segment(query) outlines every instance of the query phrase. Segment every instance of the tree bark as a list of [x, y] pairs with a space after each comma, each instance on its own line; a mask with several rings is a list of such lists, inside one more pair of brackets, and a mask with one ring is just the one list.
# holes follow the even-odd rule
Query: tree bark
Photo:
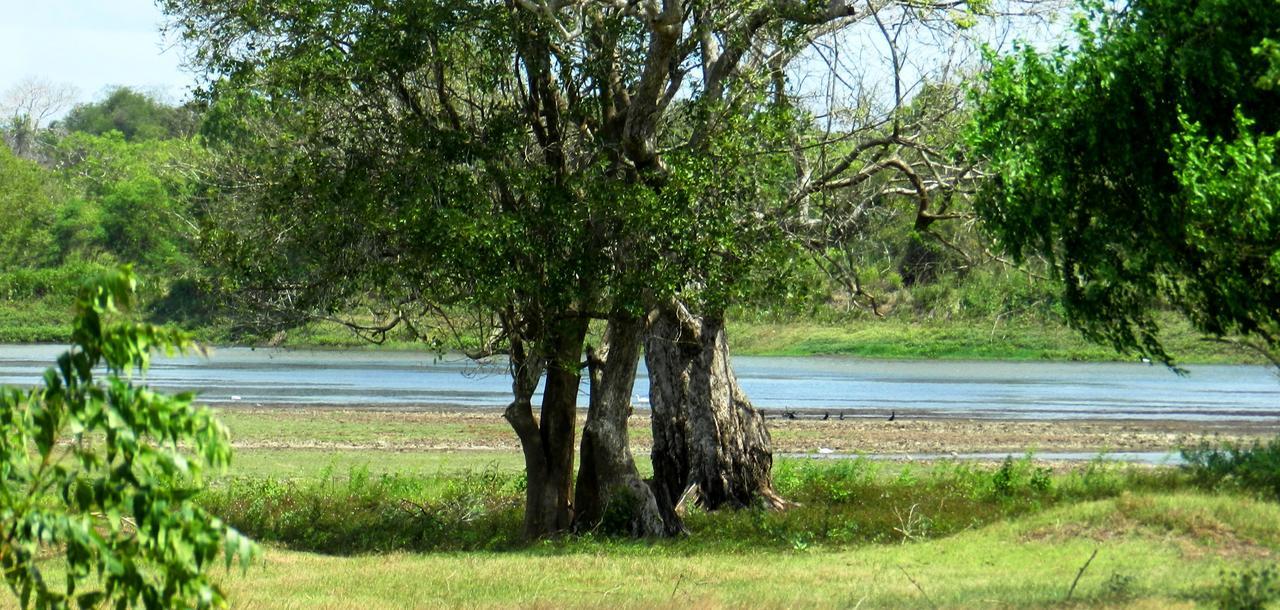
[[699, 504], [709, 509], [745, 507], [760, 502], [771, 508], [785, 508], [786, 502], [774, 491], [771, 478], [772, 457], [770, 436], [760, 413], [753, 407], [737, 381], [730, 361], [722, 314], [696, 318], [679, 303], [659, 310], [646, 338], [646, 360], [650, 377], [650, 398], [653, 415], [653, 435], [654, 489], [665, 520], [679, 519], [674, 510], [686, 492], [695, 487]]
[[[554, 327], [547, 340], [545, 364], [537, 355], [522, 355], [520, 349], [513, 349], [513, 356], [515, 400], [508, 406], [504, 415], [520, 439], [525, 459], [527, 480], [524, 531], [526, 538], [534, 539], [557, 535], [568, 530], [572, 522], [572, 504], [577, 395], [581, 377], [579, 361], [587, 329], [586, 319], [574, 317], [553, 322]], [[544, 367], [546, 379], [540, 419], [533, 416], [531, 398]]]
[[600, 530], [610, 533], [620, 533], [640, 537], [670, 536], [680, 532], [679, 528], [670, 528], [660, 512], [652, 489], [639, 475], [629, 446], [628, 421], [632, 412], [631, 399], [637, 368], [644, 322], [637, 319], [616, 319], [609, 321], [600, 351], [588, 349], [588, 367], [590, 378], [590, 405], [582, 439], [581, 459], [576, 488], [574, 507], [576, 532]]

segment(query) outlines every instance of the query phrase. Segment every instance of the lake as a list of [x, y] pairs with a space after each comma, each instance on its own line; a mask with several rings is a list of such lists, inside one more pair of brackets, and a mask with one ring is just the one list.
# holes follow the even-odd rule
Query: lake
[[[1280, 416], [1280, 379], [1269, 366], [1189, 365], [1189, 375], [1181, 378], [1163, 367], [1136, 363], [1079, 363], [968, 361], [884, 361], [831, 357], [734, 357], [741, 384], [757, 407], [772, 411], [790, 410], [808, 416], [884, 417], [893, 412], [920, 417], [959, 417], [981, 419], [1143, 419], [1273, 421]], [[146, 380], [160, 389], [197, 391], [204, 402], [217, 405], [329, 405], [389, 408], [449, 407], [461, 409], [503, 407], [509, 400], [511, 386], [502, 365], [478, 365], [458, 356], [440, 357], [421, 352], [296, 350], [225, 348], [214, 350], [211, 358], [188, 357], [156, 359]], [[0, 385], [32, 385], [65, 347], [46, 345], [0, 345]], [[642, 365], [635, 395], [636, 406], [647, 406], [647, 379]], [[579, 403], [585, 408], [585, 385]]]

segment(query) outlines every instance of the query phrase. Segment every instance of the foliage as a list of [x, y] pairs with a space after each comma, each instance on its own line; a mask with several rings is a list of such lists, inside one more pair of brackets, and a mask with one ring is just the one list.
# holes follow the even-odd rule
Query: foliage
[[[27, 391], [4, 387], [0, 400], [0, 567], [23, 607], [91, 607], [107, 602], [122, 608], [140, 602], [150, 608], [224, 605], [223, 593], [204, 574], [222, 553], [228, 565], [237, 557], [246, 565], [255, 551], [251, 542], [192, 503], [191, 498], [200, 489], [204, 467], [224, 468], [230, 461], [228, 434], [209, 409], [193, 407], [191, 394], [167, 396], [132, 381], [135, 370], [145, 371], [153, 351], [186, 351], [197, 348], [183, 333], [119, 319], [134, 303], [136, 281], [127, 267], [87, 283], [77, 297], [71, 349], [58, 358], [57, 366], [46, 371], [42, 386]], [[66, 574], [63, 582], [45, 576], [54, 568]]]
[[1180, 310], [1202, 332], [1218, 336], [1243, 335], [1274, 356], [1280, 344], [1280, 282], [1280, 209], [1274, 205], [1280, 180], [1275, 133], [1280, 129], [1280, 92], [1264, 86], [1272, 68], [1265, 40], [1280, 31], [1280, 9], [1273, 0], [1135, 0], [1119, 11], [1106, 10], [1103, 2], [1085, 1], [1078, 49], [1041, 54], [1025, 46], [1012, 56], [995, 60], [980, 92], [970, 140], [977, 151], [990, 159], [995, 176], [985, 187], [977, 209], [999, 241], [1019, 259], [1038, 254], [1049, 258], [1064, 283], [1063, 304], [1068, 321], [1090, 338], [1171, 362], [1159, 338], [1155, 312], [1164, 302]]
[[186, 138], [194, 133], [198, 117], [189, 107], [176, 107], [166, 104], [147, 94], [125, 87], [119, 87], [111, 91], [102, 101], [78, 105], [71, 110], [62, 122], [62, 126], [68, 131], [85, 133], [93, 135], [104, 135], [112, 131], [120, 133], [126, 141]]
[[[1006, 460], [996, 467], [956, 461], [920, 466], [862, 460], [781, 460], [775, 471], [777, 490], [800, 505], [779, 513], [759, 507], [737, 512], [705, 512], [692, 508], [687, 520], [691, 541], [672, 543], [678, 548], [794, 551], [809, 546], [840, 547], [941, 538], [1014, 516], [1039, 512], [1068, 502], [1113, 498], [1126, 492], [1165, 491], [1188, 488], [1189, 480], [1173, 468], [1159, 471], [1100, 462], [1083, 465], [1066, 474], [1053, 474], [1027, 457]], [[286, 480], [273, 477], [235, 477], [220, 482], [199, 495], [199, 504], [254, 538], [282, 544], [293, 549], [344, 555], [372, 552], [512, 550], [528, 547], [520, 535], [520, 503], [524, 479], [492, 466], [456, 473], [371, 475], [366, 467], [355, 467], [342, 475], [329, 468], [317, 476]], [[569, 546], [625, 537], [626, 527], [601, 527], [579, 542], [564, 541]]]
[[1256, 441], [1250, 446], [1241, 446], [1228, 443], [1221, 446], [1216, 446], [1204, 443], [1196, 447], [1183, 448], [1180, 453], [1187, 463], [1185, 467], [1198, 481], [1211, 486], [1228, 485], [1255, 492], [1280, 502], [1280, 436], [1265, 443]]
[[117, 260], [135, 264], [170, 277], [190, 272], [193, 265], [189, 255], [195, 248], [195, 221], [190, 210], [196, 187], [195, 174], [208, 157], [198, 142], [187, 140], [129, 141], [118, 131], [99, 136], [77, 133], [61, 140], [56, 148], [62, 177], [82, 199], [68, 202], [60, 235], [63, 257], [90, 257], [103, 252]]
[[1224, 570], [1220, 584], [1215, 596], [1216, 606], [1222, 610], [1261, 610], [1273, 602], [1280, 600], [1280, 573], [1275, 565], [1264, 565], [1243, 569], [1238, 572]]
[[46, 265], [57, 259], [58, 253], [52, 228], [57, 224], [57, 208], [55, 204], [59, 197], [58, 187], [48, 180], [47, 172], [33, 162], [17, 157], [5, 146], [0, 146], [0, 194], [0, 272], [22, 267]]

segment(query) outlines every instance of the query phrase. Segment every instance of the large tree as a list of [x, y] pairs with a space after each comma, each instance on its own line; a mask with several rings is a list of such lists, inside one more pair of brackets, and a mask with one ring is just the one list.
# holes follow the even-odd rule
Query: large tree
[[[367, 305], [371, 314], [350, 324], [376, 336], [402, 324], [430, 339], [467, 325], [474, 357], [501, 355], [511, 364], [514, 399], [505, 412], [524, 448], [528, 484], [525, 529], [530, 537], [613, 522], [644, 536], [678, 532], [677, 501], [692, 487], [709, 507], [771, 499], [769, 435], [733, 377], [723, 330], [724, 312], [745, 273], [778, 251], [773, 244], [798, 202], [792, 136], [799, 112], [771, 87], [814, 38], [881, 15], [938, 17], [963, 2], [584, 2], [529, 0], [467, 3], [412, 0], [406, 2], [167, 0], [164, 5], [211, 79], [208, 135], [225, 146], [227, 165], [209, 194], [218, 218], [206, 235], [209, 251], [232, 272], [232, 289], [258, 305], [259, 321], [284, 328], [308, 317], [341, 315]], [[627, 418], [642, 341], [654, 383], [655, 485], [640, 480], [627, 443]], [[592, 385], [576, 492], [573, 485], [577, 394], [583, 368]], [[587, 350], [588, 327], [593, 319], [605, 323], [602, 345]], [[862, 166], [851, 161], [825, 177], [832, 182]], [[538, 416], [532, 407], [540, 379], [545, 381]]]
[[169, 105], [151, 95], [126, 87], [116, 87], [98, 102], [76, 105], [60, 123], [68, 131], [102, 135], [112, 131], [120, 132], [128, 141], [190, 137], [194, 131], [197, 122], [197, 115], [191, 107]]
[[1273, 40], [1280, 38], [1280, 6], [1273, 0], [1134, 0], [1116, 8], [1090, 1], [1079, 24], [1080, 46], [1043, 54], [1029, 48], [997, 61], [986, 78], [972, 139], [995, 173], [978, 207], [999, 240], [1017, 257], [1038, 253], [1051, 259], [1064, 283], [1063, 301], [1069, 322], [1090, 338], [1171, 362], [1159, 341], [1157, 312], [1166, 305], [1177, 309], [1204, 333], [1249, 344], [1280, 364], [1280, 167], [1277, 163], [1280, 93], [1274, 87]]

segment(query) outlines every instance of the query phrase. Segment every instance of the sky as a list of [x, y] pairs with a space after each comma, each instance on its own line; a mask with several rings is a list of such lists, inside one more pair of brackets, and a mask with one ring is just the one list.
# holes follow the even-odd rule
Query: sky
[[154, 92], [173, 102], [184, 100], [195, 81], [181, 67], [182, 49], [166, 44], [160, 30], [163, 16], [152, 0], [0, 0], [0, 75], [0, 93], [29, 76], [53, 83], [68, 83], [78, 89], [78, 102], [96, 101], [111, 87], [123, 85]]
[[[0, 0], [0, 77], [0, 95], [24, 79], [33, 78], [56, 84], [71, 84], [78, 92], [77, 103], [100, 100], [108, 90], [116, 86], [128, 86], [154, 94], [167, 102], [178, 103], [187, 98], [196, 79], [181, 67], [182, 51], [159, 32], [164, 19], [154, 0]], [[872, 32], [865, 40], [852, 62], [864, 76], [858, 82], [886, 83], [887, 49], [877, 48], [878, 33]], [[825, 91], [825, 77], [810, 79], [802, 76], [795, 84], [802, 90]], [[814, 66], [825, 68], [825, 64], [812, 62]], [[866, 92], [849, 91], [856, 96]]]

